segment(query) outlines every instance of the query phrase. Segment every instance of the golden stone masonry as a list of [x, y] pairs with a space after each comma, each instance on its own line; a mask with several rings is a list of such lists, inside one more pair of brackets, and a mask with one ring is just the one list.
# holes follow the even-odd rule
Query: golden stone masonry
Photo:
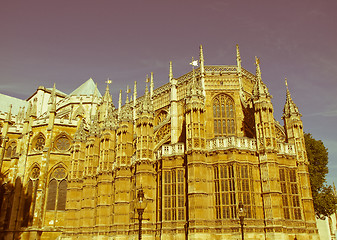
[[110, 79], [108, 80], [105, 95], [101, 95], [94, 82], [90, 79], [68, 95], [57, 90], [41, 87], [26, 101], [0, 94], [2, 108], [4, 102], [13, 104], [0, 111], [1, 142], [0, 149], [1, 171], [0, 214], [0, 239], [69, 239], [138, 240], [139, 228], [137, 205], [137, 195], [142, 188], [146, 205], [142, 217], [142, 239], [147, 240], [197, 240], [212, 239], [216, 240], [241, 239], [241, 227], [239, 217], [243, 217], [244, 239], [319, 240], [311, 192], [301, 116], [291, 97], [287, 85], [283, 119], [283, 126], [274, 119], [270, 93], [261, 78], [261, 72], [258, 58], [256, 58], [256, 74], [252, 74], [242, 67], [240, 53], [237, 45], [237, 65], [205, 65], [201, 45], [199, 60], [192, 62], [193, 70], [177, 78], [173, 77], [173, 68], [170, 62], [169, 83], [154, 89], [153, 73], [148, 79], [144, 95], [138, 98], [136, 81], [133, 92], [127, 89], [125, 105], [122, 104], [122, 90], [119, 96], [119, 107], [115, 108], [109, 90]]

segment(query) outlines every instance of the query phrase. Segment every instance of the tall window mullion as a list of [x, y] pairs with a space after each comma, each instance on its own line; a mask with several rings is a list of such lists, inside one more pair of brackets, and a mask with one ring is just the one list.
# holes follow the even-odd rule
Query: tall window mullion
[[298, 187], [296, 174], [296, 170], [295, 169], [291, 169], [281, 168], [279, 171], [281, 187], [282, 197], [282, 201], [284, 216], [285, 219], [290, 219], [301, 220], [302, 218], [300, 203], [300, 197]]
[[185, 198], [184, 175], [184, 170], [180, 169], [175, 170], [174, 168], [173, 170], [165, 171], [163, 172], [164, 178], [163, 184], [164, 192], [163, 196], [164, 200], [164, 220], [169, 221], [184, 220], [185, 216]]
[[247, 212], [246, 215], [247, 218], [254, 218], [256, 214], [255, 213], [255, 200], [253, 190], [252, 167], [248, 165], [220, 165], [214, 167], [215, 193], [215, 213], [217, 219], [233, 219], [237, 218], [237, 209], [239, 202], [242, 202], [245, 206]]
[[213, 104], [213, 108], [214, 128], [214, 132], [215, 136], [225, 136], [234, 135], [235, 133], [235, 126], [234, 101], [229, 96], [222, 94], [223, 95], [219, 95], [214, 99]]

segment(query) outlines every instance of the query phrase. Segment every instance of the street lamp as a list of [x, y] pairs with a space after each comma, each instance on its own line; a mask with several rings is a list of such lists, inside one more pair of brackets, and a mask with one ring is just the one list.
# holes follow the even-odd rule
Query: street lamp
[[138, 190], [137, 195], [136, 209], [138, 214], [139, 227], [139, 231], [138, 240], [141, 240], [142, 238], [142, 220], [146, 220], [144, 219], [143, 218], [143, 214], [145, 209], [147, 205], [147, 202], [144, 196], [144, 192], [142, 188]]
[[242, 240], [244, 240], [244, 230], [243, 228], [244, 224], [244, 220], [245, 214], [244, 207], [242, 203], [243, 202], [240, 202], [238, 208], [239, 208], [238, 211], [238, 215], [240, 222], [241, 228], [241, 232]]

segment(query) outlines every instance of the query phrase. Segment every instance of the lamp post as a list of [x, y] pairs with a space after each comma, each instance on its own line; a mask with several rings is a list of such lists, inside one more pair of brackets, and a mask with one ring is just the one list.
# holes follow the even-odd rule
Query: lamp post
[[243, 229], [244, 223], [244, 218], [245, 216], [244, 207], [242, 203], [243, 202], [240, 202], [238, 208], [239, 208], [238, 211], [238, 215], [240, 223], [241, 228], [241, 232], [242, 240], [244, 240], [244, 227]]
[[143, 214], [145, 209], [147, 205], [147, 202], [144, 197], [144, 192], [142, 188], [138, 190], [137, 195], [136, 209], [138, 214], [139, 227], [138, 240], [141, 240], [142, 238], [142, 226]]

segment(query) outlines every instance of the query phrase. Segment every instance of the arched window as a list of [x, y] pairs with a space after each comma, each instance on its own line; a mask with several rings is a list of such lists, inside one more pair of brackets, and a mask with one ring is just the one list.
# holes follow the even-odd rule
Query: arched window
[[6, 158], [10, 158], [14, 157], [14, 156], [16, 153], [16, 142], [14, 141], [10, 143], [6, 150], [5, 157]]
[[213, 101], [213, 106], [214, 128], [214, 132], [215, 136], [225, 136], [234, 135], [235, 133], [235, 114], [234, 103], [233, 99], [226, 95], [222, 94], [223, 95], [218, 95]]
[[37, 136], [37, 137], [34, 138], [33, 143], [33, 149], [36, 151], [42, 151], [45, 145], [45, 138], [43, 134], [41, 133], [40, 132]]
[[24, 209], [23, 216], [22, 227], [26, 227], [31, 225], [33, 218], [33, 211], [34, 213], [36, 195], [40, 173], [40, 169], [36, 164], [31, 170], [29, 176], [29, 180], [26, 186], [26, 189], [24, 203]]
[[66, 201], [67, 187], [67, 182], [66, 178], [67, 174], [65, 169], [61, 166], [60, 166], [55, 169], [51, 175], [48, 187], [48, 193], [47, 197], [46, 210], [61, 210], [61, 211], [65, 210]]

